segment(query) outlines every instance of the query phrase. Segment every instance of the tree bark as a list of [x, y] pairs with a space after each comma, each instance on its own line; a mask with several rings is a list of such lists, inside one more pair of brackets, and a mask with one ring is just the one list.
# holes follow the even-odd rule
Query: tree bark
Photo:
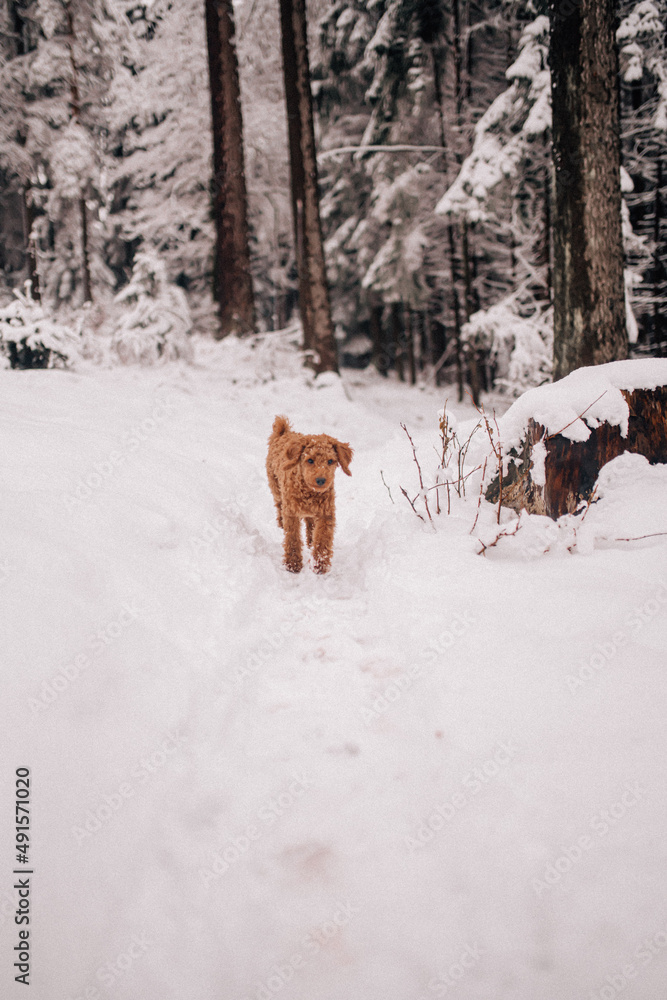
[[396, 301], [391, 304], [391, 329], [394, 366], [400, 381], [405, 381], [404, 360], [404, 346], [405, 346], [403, 325], [404, 310], [401, 302]]
[[297, 262], [299, 269], [300, 308], [304, 332], [304, 347], [312, 353], [312, 367], [317, 373], [338, 370], [319, 209], [319, 192], [307, 39], [305, 0], [280, 0], [284, 76], [289, 135], [290, 164]]
[[382, 324], [382, 316], [383, 310], [380, 301], [372, 301], [370, 307], [369, 325], [373, 344], [373, 362], [379, 374], [386, 378], [388, 367], [387, 349], [384, 343]]
[[212, 196], [216, 238], [214, 261], [213, 290], [220, 312], [220, 338], [230, 334], [243, 335], [254, 331], [254, 306], [248, 235], [247, 206], [243, 142], [243, 128], [237, 56], [234, 41], [235, 30], [232, 0], [206, 0], [206, 26], [212, 122], [213, 154], [213, 184]]
[[[601, 467], [624, 452], [638, 453], [646, 457], [651, 464], [667, 463], [667, 387], [659, 386], [654, 389], [621, 390], [629, 408], [628, 434], [622, 437], [620, 426], [604, 423], [591, 428], [589, 439], [575, 442], [560, 433], [545, 437], [545, 427], [530, 417], [521, 447], [506, 456], [502, 485], [502, 505], [518, 511], [522, 509], [556, 519], [567, 513], [574, 513], [582, 502], [590, 501]], [[532, 481], [533, 447], [542, 442], [546, 450], [543, 486]], [[494, 505], [499, 499], [500, 482], [497, 475], [486, 489], [485, 498]]]
[[627, 357], [621, 216], [618, 62], [614, 30], [614, 0], [584, 0], [565, 9], [559, 0], [549, 0], [551, 23], [550, 58], [552, 79], [553, 151], [556, 184], [553, 247], [554, 343], [554, 379], [559, 379], [578, 367], [603, 363]]
[[[84, 304], [92, 301], [92, 291], [87, 212], [85, 190], [82, 188], [78, 203], [80, 219], [82, 287]], [[65, 3], [68, 31], [68, 44], [71, 74], [70, 86], [71, 104], [71, 116], [74, 121], [80, 124], [81, 110], [81, 101], [77, 67], [74, 48], [76, 39], [74, 22], [71, 4], [69, 0]]]
[[28, 277], [31, 283], [31, 293], [34, 301], [41, 301], [41, 293], [36, 241], [33, 236], [33, 228], [36, 216], [33, 203], [30, 194], [30, 183], [22, 189], [23, 219], [24, 228], [25, 256], [27, 261]]
[[301, 154], [302, 142], [302, 125], [299, 110], [299, 90], [297, 82], [297, 61], [294, 36], [288, 4], [281, 3], [281, 31], [284, 81], [290, 167], [290, 186], [295, 254], [297, 269], [299, 304], [303, 327], [304, 349], [313, 350], [313, 323], [308, 270], [304, 255], [304, 221], [305, 187], [306, 183], [303, 159]]
[[653, 271], [653, 338], [658, 356], [662, 357], [665, 353], [663, 339], [663, 332], [661, 328], [663, 321], [662, 312], [660, 306], [661, 302], [660, 291], [661, 263], [661, 223], [662, 219], [661, 192], [663, 179], [662, 172], [662, 159], [660, 148], [657, 154], [657, 170], [654, 206], [654, 227], [653, 236], [654, 242]]

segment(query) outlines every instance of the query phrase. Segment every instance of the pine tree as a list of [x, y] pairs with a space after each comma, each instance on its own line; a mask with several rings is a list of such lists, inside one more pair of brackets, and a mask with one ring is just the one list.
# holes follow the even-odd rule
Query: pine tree
[[132, 65], [117, 67], [111, 87], [108, 111], [111, 160], [109, 167], [109, 213], [107, 224], [111, 238], [107, 256], [119, 289], [130, 279], [136, 250], [159, 252], [165, 263], [169, 279], [185, 289], [197, 329], [212, 335], [220, 331], [212, 296], [213, 259], [215, 232], [211, 216], [210, 180], [212, 169], [211, 111], [209, 94], [204, 9], [201, 0], [158, 0], [149, 7], [130, 9], [135, 51]]
[[65, 0], [41, 0], [37, 6], [13, 1], [6, 7], [12, 41], [5, 49], [6, 62], [0, 70], [0, 144], [5, 191], [18, 193], [24, 204], [24, 230], [29, 274], [50, 306], [79, 304], [91, 298], [93, 284], [110, 287], [113, 279], [104, 261], [105, 237], [103, 222], [106, 188], [104, 163], [106, 126], [104, 107], [113, 73], [113, 65], [128, 57], [130, 47], [129, 26], [105, 0], [83, 0], [75, 5]]
[[476, 227], [478, 245], [493, 265], [479, 274], [477, 291], [486, 308], [467, 319], [462, 338], [482, 358], [488, 358], [494, 369], [494, 378], [513, 391], [521, 391], [550, 377], [552, 341], [550, 315], [550, 198], [549, 171], [551, 114], [548, 57], [549, 21], [542, 15], [525, 26], [518, 44], [517, 58], [506, 72], [509, 88], [499, 95], [476, 124], [473, 148], [462, 164], [458, 175], [435, 209], [439, 214], [464, 220], [467, 227]]

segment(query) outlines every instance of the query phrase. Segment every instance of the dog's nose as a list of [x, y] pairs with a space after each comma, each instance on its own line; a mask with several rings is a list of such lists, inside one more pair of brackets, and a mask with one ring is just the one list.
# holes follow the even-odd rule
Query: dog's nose
[[322, 486], [326, 484], [326, 479], [322, 477], [320, 477], [316, 479], [316, 483], [318, 486]]

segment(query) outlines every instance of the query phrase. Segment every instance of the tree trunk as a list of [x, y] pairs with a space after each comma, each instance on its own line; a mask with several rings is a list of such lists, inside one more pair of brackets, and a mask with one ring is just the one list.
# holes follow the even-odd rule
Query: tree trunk
[[[84, 304], [92, 302], [92, 291], [87, 214], [85, 191], [82, 190], [79, 199], [80, 232], [81, 236], [81, 264], [83, 299]], [[73, 15], [70, 1], [66, 0], [66, 11], [68, 30], [68, 45], [71, 74], [70, 86], [71, 104], [71, 117], [75, 122], [80, 123], [81, 101], [77, 67], [74, 48], [76, 39]]]
[[549, 167], [545, 165], [544, 176], [544, 240], [543, 247], [544, 261], [546, 268], [546, 292], [547, 300], [550, 304], [553, 299], [552, 292], [553, 288], [552, 267], [552, 245], [551, 194]]
[[662, 213], [661, 202], [662, 172], [662, 161], [661, 150], [658, 150], [656, 184], [654, 206], [654, 230], [653, 234], [654, 242], [653, 273], [653, 338], [658, 356], [662, 357], [665, 353], [661, 326], [662, 318], [660, 290], [661, 266], [661, 229]]
[[618, 60], [614, 34], [614, 0], [584, 0], [565, 11], [560, 0], [549, 0], [551, 19], [550, 60], [552, 77], [553, 153], [556, 186], [553, 250], [554, 338], [554, 379], [559, 379], [578, 367], [608, 362], [627, 357], [621, 217]]
[[[567, 513], [574, 513], [582, 503], [590, 500], [601, 467], [624, 452], [638, 453], [646, 457], [651, 464], [667, 463], [667, 387], [659, 386], [654, 389], [621, 390], [629, 409], [628, 432], [624, 437], [619, 426], [604, 422], [590, 429], [590, 436], [584, 441], [572, 440], [561, 433], [545, 436], [545, 427], [530, 417], [520, 449], [506, 457], [502, 485], [502, 506], [547, 516], [555, 519]], [[531, 475], [533, 464], [533, 450], [538, 443], [546, 450], [543, 476], [539, 483], [534, 482]], [[499, 503], [500, 482], [497, 475], [486, 490], [485, 497], [491, 503]]]
[[408, 365], [411, 385], [416, 385], [416, 352], [415, 323], [416, 315], [412, 309], [407, 309], [406, 329]]
[[[458, 394], [458, 402], [463, 401], [463, 371], [460, 306], [457, 284], [456, 245], [453, 221], [447, 223], [447, 230], [451, 281], [452, 311], [454, 319], [454, 329]], [[439, 50], [431, 46], [434, 77], [434, 88], [437, 106], [440, 137], [443, 150], [442, 156], [444, 173], [447, 186], [449, 186], [449, 161], [447, 144], [441, 73], [439, 65]], [[459, 53], [459, 62], [455, 61], [456, 72], [455, 72], [457, 92], [457, 110], [460, 104], [461, 71], [460, 66], [460, 50]], [[454, 34], [458, 37], [459, 25], [458, 5], [454, 10], [455, 19]], [[460, 166], [460, 156], [457, 155], [456, 160]]]
[[404, 362], [404, 334], [402, 320], [402, 316], [403, 310], [402, 303], [396, 301], [391, 304], [391, 322], [392, 344], [394, 359], [394, 366], [400, 381], [405, 381]]
[[[319, 210], [319, 191], [308, 52], [305, 0], [280, 0], [287, 115], [290, 129], [290, 162], [292, 182], [292, 206], [296, 213], [294, 229], [297, 235], [297, 260], [301, 259], [299, 288], [307, 284], [307, 301], [300, 303], [304, 333], [304, 346], [313, 352], [312, 366], [317, 373], [338, 370], [335, 340], [331, 312]], [[299, 212], [299, 184], [303, 184], [302, 208]]]
[[82, 266], [82, 280], [83, 298], [84, 304], [92, 302], [92, 294], [90, 266], [88, 228], [86, 198], [83, 193], [79, 200], [79, 206], [81, 222], [81, 244]]
[[22, 192], [24, 235], [28, 273], [28, 277], [31, 283], [31, 293], [34, 300], [39, 302], [41, 298], [41, 293], [38, 264], [36, 242], [32, 234], [36, 215], [30, 193], [30, 186], [28, 182], [27, 187], [23, 188]]
[[304, 254], [305, 239], [304, 234], [304, 212], [306, 179], [302, 154], [302, 125], [299, 110], [299, 91], [297, 81], [297, 61], [294, 35], [289, 4], [280, 3], [284, 88], [287, 116], [291, 198], [295, 254], [297, 266], [299, 305], [303, 328], [304, 348], [308, 351], [313, 350], [313, 323], [308, 269]]
[[383, 337], [382, 320], [382, 305], [377, 302], [373, 302], [370, 307], [369, 325], [373, 346], [373, 362], [379, 374], [385, 377], [387, 376], [388, 364], [387, 352]]
[[254, 330], [254, 303], [248, 239], [247, 204], [243, 142], [243, 127], [237, 57], [234, 42], [235, 31], [232, 0], [206, 0], [206, 25], [212, 122], [213, 154], [213, 172], [212, 197], [216, 236], [213, 283], [214, 298], [220, 306], [220, 338], [230, 334], [247, 334]]
[[449, 254], [451, 278], [452, 304], [455, 330], [455, 352], [458, 394], [458, 401], [462, 403], [464, 391], [463, 364], [463, 348], [461, 338], [461, 321], [459, 296], [457, 286], [457, 274], [454, 229], [453, 225], [449, 223], [448, 228]]

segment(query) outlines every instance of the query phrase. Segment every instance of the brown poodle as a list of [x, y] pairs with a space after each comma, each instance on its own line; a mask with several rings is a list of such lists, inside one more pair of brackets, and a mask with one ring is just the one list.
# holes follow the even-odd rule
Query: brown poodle
[[288, 420], [283, 416], [277, 416], [274, 421], [266, 464], [270, 487], [276, 504], [278, 525], [284, 529], [284, 560], [286, 568], [292, 572], [301, 572], [302, 565], [301, 518], [306, 522], [306, 541], [313, 554], [315, 572], [324, 573], [328, 571], [333, 553], [333, 540], [335, 524], [334, 473], [339, 463], [345, 475], [351, 475], [349, 468], [353, 453], [349, 446], [325, 434], [305, 435], [293, 432]]

